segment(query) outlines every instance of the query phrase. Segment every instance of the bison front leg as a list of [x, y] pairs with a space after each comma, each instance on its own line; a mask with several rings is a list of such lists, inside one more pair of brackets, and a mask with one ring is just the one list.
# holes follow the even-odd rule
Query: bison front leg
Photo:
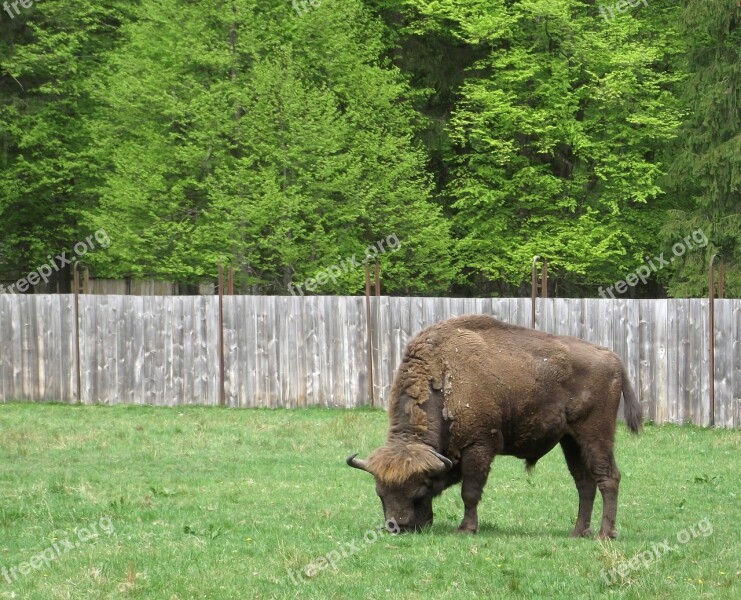
[[461, 469], [462, 483], [461, 494], [464, 505], [464, 517], [457, 531], [461, 533], [478, 533], [478, 522], [477, 507], [482, 495], [487, 479], [493, 457], [493, 453], [484, 448], [478, 447], [470, 447], [464, 451], [461, 460]]

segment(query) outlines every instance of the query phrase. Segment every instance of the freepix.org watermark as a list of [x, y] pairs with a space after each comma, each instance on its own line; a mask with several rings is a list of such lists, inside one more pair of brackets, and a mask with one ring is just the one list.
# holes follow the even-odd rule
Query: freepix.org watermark
[[316, 8], [321, 4], [319, 0], [292, 0], [292, 6], [299, 16], [305, 14], [309, 9], [307, 5], [311, 5], [311, 7]]
[[670, 552], [679, 550], [679, 545], [685, 544], [691, 540], [700, 537], [707, 537], [713, 533], [713, 527], [708, 518], [704, 518], [696, 524], [682, 530], [676, 534], [676, 538], [679, 543], [672, 546], [667, 538], [661, 542], [651, 544], [651, 549], [634, 555], [632, 559], [621, 563], [607, 572], [604, 568], [599, 572], [608, 586], [618, 582], [618, 577], [623, 580], [631, 570], [637, 570], [641, 568], [647, 568], [662, 557]]
[[110, 245], [110, 239], [105, 230], [101, 228], [84, 240], [75, 244], [73, 248], [75, 256], [68, 259], [66, 251], [53, 257], [52, 255], [46, 256], [49, 262], [41, 266], [16, 282], [6, 287], [0, 283], [0, 293], [7, 293], [26, 292], [30, 286], [36, 286], [41, 280], [46, 284], [53, 272], [57, 272], [64, 266], [73, 264], [76, 260], [96, 248], [96, 240], [99, 247], [106, 248]]
[[[3, 8], [12, 19], [19, 15], [21, 11], [18, 7], [19, 3], [22, 8], [27, 9], [31, 8], [34, 4], [34, 0], [11, 0], [3, 2]], [[39, 0], [36, 0], [37, 3]]]
[[[359, 552], [365, 547], [374, 543], [379, 539], [379, 535], [376, 530], [370, 529], [363, 536], [362, 541], [352, 541], [339, 544], [339, 550], [333, 550], [315, 560], [310, 562], [297, 571], [287, 569], [288, 575], [294, 585], [298, 586], [299, 582], [305, 583], [304, 575], [310, 579], [325, 569], [330, 568], [337, 572], [337, 566], [340, 561]], [[385, 524], [375, 528], [379, 531], [386, 531], [392, 535], [398, 535], [400, 532], [400, 528], [396, 520], [393, 518], [386, 521]]]
[[384, 253], [388, 250], [395, 252], [400, 248], [401, 244], [398, 238], [395, 234], [391, 234], [384, 239], [378, 241], [374, 244], [368, 245], [365, 249], [365, 257], [361, 262], [357, 262], [355, 254], [348, 258], [342, 259], [338, 256], [338, 262], [315, 273], [314, 277], [308, 278], [301, 284], [288, 283], [288, 288], [293, 295], [299, 295], [304, 296], [304, 290], [311, 292], [317, 291], [317, 286], [322, 286], [331, 280], [335, 285], [339, 276], [352, 268], [359, 268], [365, 263], [374, 259], [380, 254]]
[[[629, 8], [635, 7], [642, 3], [648, 8], [648, 4], [647, 0], [619, 0], [611, 5], [600, 5], [599, 9], [601, 14], [608, 23], [610, 19], [615, 17], [615, 11], [619, 14], [627, 12]], [[609, 19], [607, 14], [609, 11]]]
[[683, 256], [686, 252], [695, 248], [704, 248], [708, 243], [708, 239], [702, 229], [697, 229], [687, 236], [680, 242], [675, 243], [672, 247], [673, 256], [667, 261], [664, 257], [664, 253], [654, 257], [636, 269], [635, 272], [628, 274], [624, 280], [620, 280], [605, 289], [600, 286], [598, 290], [601, 297], [607, 299], [609, 294], [609, 298], [616, 299], [613, 293], [613, 290], [619, 294], [623, 294], [628, 290], [628, 286], [633, 287], [639, 282], [646, 284], [649, 276], [673, 262], [675, 258]]
[[[90, 523], [87, 527], [75, 528], [72, 535], [68, 534], [52, 543], [52, 545], [35, 555], [30, 557], [28, 561], [8, 568], [4, 566], [0, 567], [0, 573], [10, 585], [17, 580], [19, 575], [26, 576], [33, 570], [40, 570], [42, 566], [49, 567], [52, 561], [78, 548], [103, 534], [110, 536], [115, 531], [111, 518], [103, 516], [96, 522]], [[71, 542], [70, 537], [76, 540]]]

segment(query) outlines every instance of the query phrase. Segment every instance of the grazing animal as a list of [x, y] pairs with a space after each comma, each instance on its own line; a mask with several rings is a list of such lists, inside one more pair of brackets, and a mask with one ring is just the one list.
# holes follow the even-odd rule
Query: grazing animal
[[579, 494], [578, 515], [572, 537], [591, 536], [590, 521], [597, 487], [603, 497], [603, 515], [598, 538], [616, 538], [615, 524], [620, 476], [613, 454], [616, 420], [621, 394], [625, 397], [624, 412], [629, 430], [637, 434], [642, 424], [641, 409], [620, 358], [612, 351], [572, 337], [554, 335], [501, 322], [493, 317], [479, 315], [453, 318], [428, 327], [409, 342], [393, 382], [389, 406], [389, 428], [386, 443], [363, 461], [355, 454], [346, 459], [348, 465], [373, 474], [386, 519], [394, 519], [403, 531], [414, 531], [433, 523], [432, 498], [459, 481], [465, 510], [458, 532], [478, 532], [477, 508], [495, 455], [510, 455], [525, 459], [528, 469], [559, 443]]

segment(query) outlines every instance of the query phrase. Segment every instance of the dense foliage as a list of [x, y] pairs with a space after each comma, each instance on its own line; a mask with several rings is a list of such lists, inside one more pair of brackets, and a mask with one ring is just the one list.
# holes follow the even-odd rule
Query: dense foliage
[[[741, 7], [736, 0], [704, 0], [603, 3], [578, 0], [79, 0], [46, 0], [27, 7], [10, 2], [0, 16], [0, 280], [11, 281], [35, 270], [102, 227], [111, 243], [83, 257], [97, 277], [153, 277], [191, 285], [213, 279], [220, 259], [235, 266], [237, 287], [243, 292], [284, 294], [324, 273], [313, 293], [357, 293], [363, 287], [362, 259], [377, 254], [386, 292], [398, 294], [505, 295], [529, 293], [530, 263], [535, 254], [549, 260], [551, 294], [597, 296], [599, 288], [626, 278], [654, 256], [672, 256], [676, 244], [700, 229], [709, 243], [686, 250], [666, 267], [652, 270], [648, 283], [628, 287], [626, 297], [706, 294], [707, 262], [717, 252], [726, 262], [726, 295], [741, 296]], [[52, 274], [66, 290], [69, 265]]]

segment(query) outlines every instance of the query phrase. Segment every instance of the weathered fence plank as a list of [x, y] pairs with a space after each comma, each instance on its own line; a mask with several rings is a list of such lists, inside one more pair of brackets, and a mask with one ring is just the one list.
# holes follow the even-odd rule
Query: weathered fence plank
[[[305, 297], [225, 296], [224, 303], [225, 386], [227, 405], [237, 407], [359, 406], [367, 403], [368, 390], [366, 317], [364, 297]], [[218, 405], [219, 392], [218, 349], [218, 304], [216, 296], [122, 296], [80, 295], [80, 327], [81, 403], [127, 403], [159, 405]], [[621, 355], [641, 401], [646, 418], [659, 422], [709, 423], [708, 300], [548, 299], [536, 301], [537, 329], [577, 337], [611, 348]], [[15, 400], [76, 402], [74, 299], [71, 295], [0, 295], [0, 401]], [[374, 392], [377, 406], [387, 407], [394, 373], [412, 336], [428, 325], [451, 316], [476, 313], [489, 314], [524, 327], [530, 326], [530, 298], [497, 299], [372, 297], [371, 309]], [[715, 422], [722, 427], [741, 427], [741, 300], [716, 300], [715, 355]]]

